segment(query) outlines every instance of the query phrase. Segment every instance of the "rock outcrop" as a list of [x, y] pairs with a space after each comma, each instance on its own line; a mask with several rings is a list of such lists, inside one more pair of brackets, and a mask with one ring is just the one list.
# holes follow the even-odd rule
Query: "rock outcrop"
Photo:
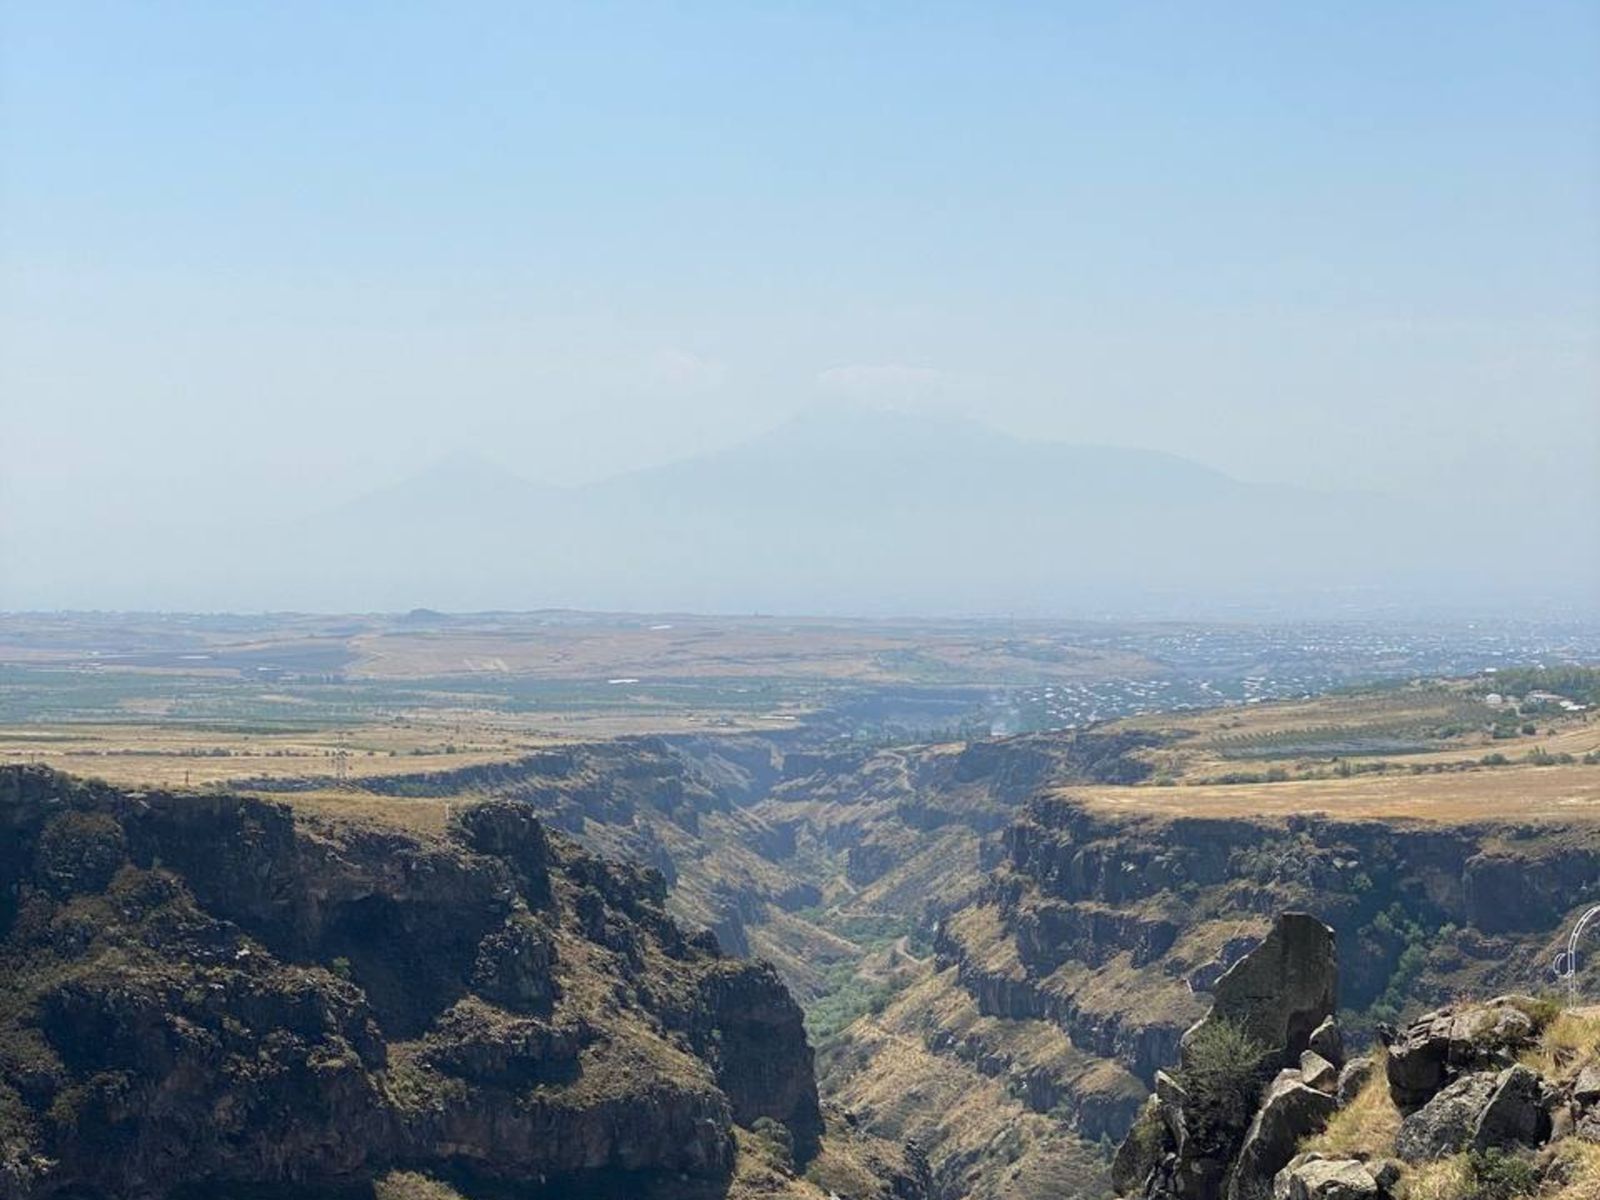
[[[1344, 1038], [1335, 1021], [1314, 1011], [1334, 1004], [1321, 985], [1334, 977], [1332, 944], [1296, 914], [1285, 914], [1259, 948], [1231, 969], [1248, 987], [1219, 982], [1217, 1005], [1184, 1037], [1184, 1063], [1175, 1076], [1157, 1073], [1157, 1089], [1117, 1154], [1112, 1180], [1119, 1194], [1153, 1200], [1252, 1200], [1270, 1192], [1275, 1200], [1378, 1200], [1393, 1193], [1403, 1171], [1388, 1155], [1412, 1166], [1474, 1151], [1492, 1171], [1499, 1155], [1543, 1147], [1559, 1128], [1582, 1135], [1584, 1120], [1600, 1126], [1600, 1060], [1574, 1065], [1570, 1048], [1551, 1051], [1551, 1061], [1571, 1064], [1553, 1083], [1516, 1057], [1536, 1050], [1539, 1033], [1555, 1014], [1553, 1006], [1519, 995], [1427, 1013], [1391, 1039], [1382, 1099], [1374, 1099], [1376, 1063], [1367, 1055], [1336, 1066], [1330, 1055], [1343, 1058]], [[1328, 1126], [1343, 1107], [1361, 1102], [1371, 1129], [1384, 1126], [1371, 1104], [1393, 1104], [1388, 1144], [1375, 1146], [1372, 1156], [1302, 1152], [1309, 1138]], [[1296, 1066], [1284, 1067], [1263, 1090], [1254, 1085], [1264, 1066], [1282, 1061], [1304, 1039]], [[1283, 1041], [1273, 1048], [1248, 1036], [1248, 1031], [1280, 1031]], [[1294, 969], [1276, 971], [1297, 942], [1301, 946]], [[1350, 1128], [1334, 1145], [1349, 1145]]]
[[[1122, 1194], [1190, 1200], [1250, 1200], [1271, 1190], [1274, 1177], [1295, 1155], [1302, 1139], [1320, 1129], [1336, 1109], [1337, 1069], [1309, 1046], [1314, 1032], [1326, 1049], [1343, 1045], [1332, 1019], [1336, 999], [1337, 959], [1332, 930], [1303, 913], [1282, 914], [1260, 946], [1234, 963], [1216, 983], [1213, 1009], [1184, 1034], [1177, 1074], [1157, 1073], [1157, 1091], [1117, 1154], [1112, 1181]], [[1277, 1077], [1263, 1090], [1262, 1081], [1279, 1066]]]
[[1272, 1200], [1378, 1200], [1389, 1195], [1398, 1179], [1398, 1172], [1392, 1163], [1373, 1164], [1359, 1159], [1334, 1157], [1316, 1153], [1296, 1155], [1275, 1177], [1272, 1188]]
[[[1185, 1038], [1185, 1042], [1212, 1022], [1225, 1021], [1276, 1054], [1281, 1066], [1298, 1059], [1310, 1046], [1312, 1034], [1326, 1025], [1335, 1011], [1338, 981], [1338, 963], [1333, 929], [1305, 913], [1287, 913], [1280, 917], [1262, 943], [1230, 967], [1215, 984], [1211, 1012]], [[1324, 1031], [1324, 1044], [1338, 1035]]]
[[1246, 1133], [1228, 1177], [1227, 1197], [1231, 1200], [1251, 1200], [1268, 1190], [1275, 1176], [1294, 1157], [1302, 1139], [1320, 1130], [1337, 1109], [1336, 1100], [1286, 1071], [1267, 1091]]
[[1415, 1020], [1392, 1041], [1388, 1049], [1387, 1077], [1391, 1095], [1402, 1112], [1411, 1112], [1425, 1104], [1450, 1083], [1465, 1074], [1509, 1067], [1515, 1060], [1516, 1054], [1532, 1042], [1536, 1032], [1535, 1022], [1512, 997], [1500, 997], [1481, 1005], [1435, 1010]]
[[1414, 1163], [1431, 1160], [1460, 1151], [1470, 1145], [1479, 1119], [1498, 1087], [1497, 1076], [1491, 1072], [1478, 1072], [1461, 1076], [1442, 1089], [1424, 1105], [1405, 1118], [1396, 1140], [1397, 1153], [1405, 1161]]
[[1484, 1071], [1460, 1076], [1403, 1120], [1395, 1143], [1398, 1154], [1405, 1162], [1423, 1162], [1468, 1149], [1482, 1151], [1494, 1148], [1542, 1145], [1552, 1134], [1552, 1121], [1542, 1079], [1522, 1064], [1498, 1072]]

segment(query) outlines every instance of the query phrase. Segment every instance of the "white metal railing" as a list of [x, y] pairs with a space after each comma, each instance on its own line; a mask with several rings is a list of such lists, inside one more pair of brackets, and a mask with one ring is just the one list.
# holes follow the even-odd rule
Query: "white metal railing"
[[1569, 1008], [1575, 1006], [1577, 997], [1577, 948], [1579, 940], [1593, 919], [1600, 915], [1600, 904], [1596, 904], [1585, 911], [1574, 925], [1569, 935], [1566, 949], [1557, 954], [1553, 966], [1556, 977], [1565, 981], [1567, 986]]

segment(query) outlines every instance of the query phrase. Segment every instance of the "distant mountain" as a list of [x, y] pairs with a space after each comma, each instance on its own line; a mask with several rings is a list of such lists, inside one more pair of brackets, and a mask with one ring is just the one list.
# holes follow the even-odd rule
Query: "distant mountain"
[[205, 607], [383, 610], [567, 607], [612, 609], [839, 613], [1212, 614], [1233, 609], [1330, 612], [1404, 604], [1488, 600], [1497, 588], [1538, 582], [1525, 564], [1538, 559], [1537, 536], [1501, 540], [1489, 562], [1477, 552], [1485, 532], [1451, 514], [1375, 495], [1247, 483], [1182, 457], [1147, 450], [1028, 441], [967, 419], [832, 404], [818, 406], [743, 444], [575, 488], [543, 487], [487, 461], [461, 457], [308, 519], [247, 532], [225, 544], [118, 546], [119, 571], [190, 572]]
[[830, 403], [816, 407], [741, 445], [573, 488], [542, 488], [483, 461], [456, 460], [299, 525], [274, 552], [263, 543], [261, 587], [297, 581], [316, 563], [317, 591], [334, 590], [340, 606], [468, 608], [561, 605], [613, 608], [840, 612], [1061, 611], [1150, 597], [1223, 596], [1265, 586], [1279, 593], [1359, 583], [1361, 563], [1388, 568], [1405, 559], [1404, 540], [1385, 539], [1386, 510], [1373, 498], [1248, 484], [1195, 462], [1148, 450], [1025, 441], [970, 420]]
[[1209, 468], [1175, 456], [1144, 450], [1025, 441], [971, 420], [942, 415], [922, 415], [835, 402], [813, 406], [767, 434], [724, 451], [644, 470], [597, 485], [595, 491], [722, 507], [731, 497], [766, 508], [846, 504], [852, 509], [892, 509], [913, 501], [917, 507], [991, 506], [1103, 502], [1109, 493], [1134, 503], [1142, 499], [1188, 500], [1197, 495], [1237, 494], [1242, 485]]
[[536, 484], [478, 455], [457, 454], [439, 460], [425, 471], [386, 487], [363, 494], [329, 511], [311, 524], [349, 525], [353, 528], [376, 527], [401, 528], [412, 522], [430, 523], [442, 518], [463, 518], [490, 512], [528, 512], [555, 501], [559, 490]]

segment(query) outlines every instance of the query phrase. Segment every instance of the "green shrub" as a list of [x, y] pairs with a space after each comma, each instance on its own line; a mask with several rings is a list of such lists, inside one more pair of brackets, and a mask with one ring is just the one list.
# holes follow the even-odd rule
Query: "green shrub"
[[1508, 1003], [1529, 1018], [1534, 1024], [1536, 1031], [1542, 1032], [1563, 1010], [1563, 1002], [1558, 998], [1548, 995], [1533, 996], [1513, 995], [1508, 998]]
[[1518, 1197], [1531, 1195], [1539, 1187], [1539, 1176], [1532, 1163], [1526, 1158], [1496, 1149], [1469, 1152], [1468, 1167], [1472, 1184], [1467, 1200], [1514, 1200]]
[[1141, 1112], [1130, 1132], [1129, 1136], [1138, 1148], [1141, 1156], [1154, 1164], [1166, 1150], [1167, 1130], [1158, 1110], [1153, 1105], [1147, 1105]]
[[785, 1169], [792, 1172], [794, 1168], [794, 1140], [791, 1131], [782, 1123], [768, 1116], [757, 1117], [750, 1129], [767, 1144], [774, 1159]]
[[1188, 1098], [1183, 1107], [1190, 1134], [1201, 1145], [1223, 1157], [1231, 1157], [1255, 1110], [1268, 1070], [1268, 1050], [1235, 1022], [1218, 1018], [1205, 1021], [1183, 1046], [1183, 1062], [1176, 1077]]

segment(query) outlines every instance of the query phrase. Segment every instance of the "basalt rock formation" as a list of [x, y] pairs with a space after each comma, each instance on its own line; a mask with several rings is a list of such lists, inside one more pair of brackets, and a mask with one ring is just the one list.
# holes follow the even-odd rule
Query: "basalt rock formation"
[[[122, 792], [31, 767], [0, 770], [0, 1193], [7, 1200], [59, 1196], [155, 1197], [247, 1186], [268, 1197], [321, 1188], [361, 1188], [393, 1166], [449, 1176], [463, 1191], [517, 1185], [519, 1195], [724, 1195], [751, 1129], [770, 1131], [798, 1167], [817, 1154], [824, 1126], [799, 1009], [769, 966], [726, 957], [709, 935], [686, 935], [663, 910], [667, 884], [657, 871], [603, 860], [546, 828], [525, 805], [501, 800], [463, 809], [442, 835], [308, 819], [282, 804], [234, 796]], [[891, 1153], [881, 1195], [918, 1196], [918, 1175]]]
[[[1342, 1038], [1332, 1020], [1333, 932], [1302, 915], [1285, 914], [1264, 942], [1223, 976], [1212, 1011], [1184, 1035], [1182, 1064], [1174, 1076], [1158, 1073], [1155, 1091], [1116, 1156], [1112, 1180], [1119, 1194], [1151, 1200], [1245, 1200], [1270, 1194], [1275, 1200], [1376, 1200], [1395, 1193], [1408, 1173], [1450, 1159], [1457, 1177], [1504, 1171], [1505, 1156], [1531, 1155], [1561, 1131], [1600, 1137], [1600, 1024], [1590, 1015], [1575, 1016], [1542, 1047], [1540, 1038], [1558, 1017], [1556, 1005], [1519, 995], [1425, 1014], [1396, 1037], [1378, 1075], [1370, 1057], [1341, 1064], [1321, 1052], [1342, 1053]], [[1575, 1160], [1548, 1151], [1517, 1166], [1531, 1191], [1540, 1172], [1573, 1172]], [[1331, 1143], [1340, 1153], [1317, 1147], [1314, 1137], [1360, 1107]], [[1469, 1181], [1454, 1185], [1435, 1175], [1434, 1191], [1474, 1193]], [[1308, 1036], [1306, 1000], [1325, 1015]], [[1273, 1066], [1295, 1058], [1300, 1061], [1265, 1081]], [[1256, 1040], [1263, 1030], [1282, 1030], [1277, 1042]], [[1596, 1133], [1584, 1133], [1584, 1120], [1593, 1120]]]
[[1279, 1066], [1287, 1066], [1310, 1051], [1322, 1067], [1338, 1067], [1312, 1047], [1314, 1034], [1323, 1048], [1337, 1055], [1342, 1053], [1342, 1040], [1332, 1019], [1336, 1004], [1338, 963], [1333, 929], [1306, 913], [1287, 913], [1280, 916], [1263, 942], [1225, 971], [1214, 987], [1211, 1012], [1185, 1036], [1185, 1044], [1218, 1022], [1232, 1022], [1246, 1036], [1267, 1047], [1277, 1048]]
[[[1260, 945], [1235, 963], [1218, 981], [1212, 1010], [1184, 1034], [1177, 1076], [1158, 1073], [1156, 1091], [1140, 1121], [1120, 1148], [1113, 1169], [1113, 1183], [1122, 1193], [1187, 1200], [1246, 1200], [1263, 1192], [1294, 1155], [1301, 1139], [1320, 1128], [1336, 1108], [1334, 1066], [1309, 1046], [1313, 1032], [1321, 1032], [1324, 1046], [1336, 1039], [1327, 1031], [1335, 1006], [1337, 963], [1332, 929], [1303, 913], [1283, 914]], [[1263, 1090], [1261, 1081], [1281, 1066], [1276, 1078]]]
[[[935, 939], [938, 967], [951, 971], [982, 1013], [1006, 1020], [1048, 1023], [1120, 1073], [1119, 1097], [1153, 1089], [1157, 1071], [1177, 1063], [1182, 1033], [1208, 1012], [1229, 970], [1270, 932], [1273, 912], [1303, 910], [1336, 932], [1341, 953], [1341, 1005], [1356, 1010], [1443, 1002], [1455, 994], [1491, 994], [1546, 979], [1556, 940], [1582, 906], [1600, 897], [1600, 829], [1590, 826], [1470, 826], [1397, 821], [1343, 821], [1317, 816], [1273, 820], [1124, 814], [1076, 801], [1066, 793], [1037, 797], [1002, 834], [1003, 854], [967, 904], [941, 921]], [[1325, 1010], [1325, 995], [1296, 997], [1308, 1006], [1288, 1025], [1253, 1031], [1272, 1047], [1288, 1043], [1296, 1058], [1311, 1034], [1306, 1013]], [[1107, 1093], [1108, 1070], [1065, 1099], [1069, 1113]], [[1112, 1132], [1118, 1136], [1139, 1111], [1138, 1099], [1121, 1099]]]

